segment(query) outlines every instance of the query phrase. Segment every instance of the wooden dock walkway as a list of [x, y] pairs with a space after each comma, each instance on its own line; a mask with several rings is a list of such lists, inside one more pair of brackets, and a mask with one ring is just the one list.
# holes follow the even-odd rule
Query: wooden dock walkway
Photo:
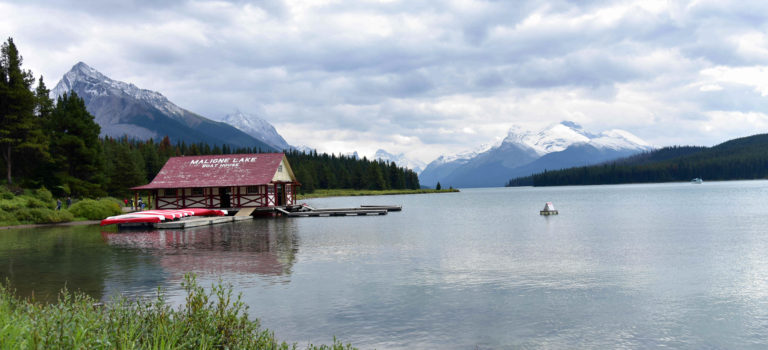
[[305, 217], [350, 216], [379, 215], [385, 215], [390, 211], [401, 211], [402, 207], [398, 206], [366, 205], [362, 205], [360, 208], [343, 208], [319, 209], [308, 206], [299, 206], [287, 208], [276, 208], [275, 210], [288, 217]]
[[388, 211], [384, 210], [374, 209], [375, 210], [359, 208], [324, 209], [290, 212], [280, 208], [276, 208], [277, 211], [288, 217], [308, 217], [331, 216], [350, 216], [373, 215], [386, 215]]
[[158, 223], [154, 224], [155, 228], [162, 229], [180, 229], [203, 226], [245, 220], [254, 219], [249, 216], [243, 216], [239, 217], [233, 216], [219, 216], [217, 217], [197, 217]]

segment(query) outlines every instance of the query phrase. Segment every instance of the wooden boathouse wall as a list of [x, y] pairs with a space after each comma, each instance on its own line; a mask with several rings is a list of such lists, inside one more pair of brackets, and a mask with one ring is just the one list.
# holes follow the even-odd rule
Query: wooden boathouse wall
[[[297, 186], [293, 186], [293, 183], [272, 183], [267, 185], [226, 187], [230, 198], [230, 208], [287, 206], [295, 204], [294, 195]], [[189, 208], [222, 208], [220, 188], [180, 188], [152, 190], [155, 201], [155, 208], [162, 209]]]
[[150, 184], [133, 188], [137, 191], [149, 191], [155, 208], [160, 209], [195, 208], [277, 207], [295, 204], [295, 195], [300, 185], [296, 179], [284, 154], [280, 153], [268, 154], [245, 154], [206, 156], [174, 157], [169, 160]]

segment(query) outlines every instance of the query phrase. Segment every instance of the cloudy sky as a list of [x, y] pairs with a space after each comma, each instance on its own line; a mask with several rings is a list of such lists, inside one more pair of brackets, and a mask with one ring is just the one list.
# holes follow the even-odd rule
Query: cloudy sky
[[13, 37], [25, 60], [25, 67], [46, 78], [50, 87], [79, 60], [114, 78], [162, 93], [180, 106], [216, 120], [236, 109], [256, 114], [273, 123], [290, 144], [311, 146], [327, 152], [349, 152], [355, 150], [370, 156], [378, 147], [428, 162], [442, 153], [453, 153], [498, 140], [513, 123], [536, 129], [563, 120], [572, 120], [595, 132], [616, 128], [625, 129], [658, 146], [681, 144], [713, 145], [731, 138], [768, 132], [768, 1], [654, 1], [567, 1], [420, 1], [416, 0], [344, 1], [311, 0], [215, 1], [88, 0], [39, 1], [0, 1], [0, 35]]

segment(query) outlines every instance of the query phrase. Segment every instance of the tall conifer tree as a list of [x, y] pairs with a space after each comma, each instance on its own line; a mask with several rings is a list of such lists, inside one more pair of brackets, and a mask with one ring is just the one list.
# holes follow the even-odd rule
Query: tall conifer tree
[[99, 140], [100, 126], [94, 121], [94, 117], [86, 110], [85, 103], [76, 93], [72, 92], [71, 95], [65, 94], [59, 98], [53, 112], [50, 125], [51, 141], [51, 151], [59, 176], [75, 195], [99, 195], [103, 193], [102, 187], [104, 183], [102, 153]]
[[0, 151], [6, 167], [6, 180], [8, 184], [12, 183], [14, 153], [24, 149], [44, 151], [45, 143], [42, 139], [41, 124], [35, 120], [35, 112], [36, 100], [35, 95], [31, 89], [34, 79], [31, 72], [22, 69], [22, 58], [12, 38], [8, 38], [0, 50]]

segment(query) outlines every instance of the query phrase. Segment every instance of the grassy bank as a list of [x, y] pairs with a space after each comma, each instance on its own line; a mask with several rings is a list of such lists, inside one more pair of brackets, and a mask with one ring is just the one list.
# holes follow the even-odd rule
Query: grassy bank
[[[68, 208], [63, 202], [61, 210], [56, 210], [57, 204], [51, 192], [44, 188], [33, 190], [28, 189], [12, 192], [4, 186], [0, 186], [0, 226], [8, 226], [30, 224], [39, 224], [60, 223], [81, 220], [91, 220], [102, 219], [107, 216], [119, 214], [121, 209], [118, 201], [113, 198], [106, 198], [98, 200], [85, 199], [77, 201]], [[65, 203], [65, 198], [60, 200]]]
[[349, 196], [366, 196], [389, 195], [419, 194], [434, 193], [440, 193], [459, 192], [459, 189], [449, 189], [437, 190], [433, 189], [403, 190], [365, 190], [343, 189], [318, 189], [311, 193], [296, 196], [299, 200], [304, 199], [328, 197]]
[[[160, 292], [156, 299], [148, 300], [141, 299], [132, 301], [121, 297], [103, 305], [83, 294], [63, 291], [58, 303], [45, 305], [17, 298], [7, 285], [0, 285], [0, 348], [7, 349], [208, 349], [216, 348], [233, 349], [296, 349], [298, 345], [277, 341], [273, 332], [260, 328], [259, 321], [248, 319], [247, 307], [240, 299], [240, 295], [234, 296], [230, 286], [214, 285], [208, 293], [197, 283], [193, 275], [187, 275], [182, 285], [187, 292], [186, 303], [178, 308], [171, 307]], [[349, 345], [336, 341], [331, 345], [308, 345], [306, 349], [324, 349], [333, 350], [354, 349]]]

